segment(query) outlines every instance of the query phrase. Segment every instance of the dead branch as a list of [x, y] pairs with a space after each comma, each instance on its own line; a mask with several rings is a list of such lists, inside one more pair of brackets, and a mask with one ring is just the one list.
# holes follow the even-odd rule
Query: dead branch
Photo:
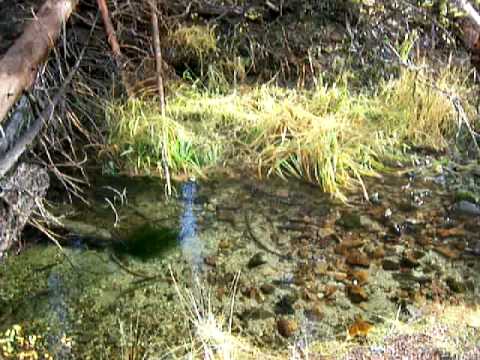
[[473, 6], [467, 1], [465, 0], [451, 0], [454, 5], [455, 5], [466, 13], [468, 17], [472, 20], [477, 27], [480, 28], [480, 16]]
[[36, 15], [34, 19], [29, 22], [23, 33], [9, 49], [0, 61], [0, 123], [4, 120], [8, 112], [20, 96], [23, 91], [31, 87], [36, 77], [39, 66], [47, 56], [49, 51], [53, 46], [59, 35], [63, 25], [73, 11], [78, 1], [79, 0], [46, 0]]
[[98, 7], [101, 13], [107, 37], [108, 42], [111, 46], [112, 52], [115, 58], [119, 58], [122, 56], [120, 48], [115, 32], [113, 25], [111, 21], [108, 8], [105, 0], [97, 0]]
[[132, 94], [124, 69], [124, 64], [125, 64], [119, 43], [112, 23], [110, 17], [108, 7], [105, 0], [97, 0], [98, 7], [101, 13], [107, 37], [107, 40], [110, 45], [114, 58], [116, 65], [121, 77], [123, 85], [128, 95], [131, 96]]
[[158, 92], [159, 94], [161, 111], [162, 115], [165, 115], [165, 102], [164, 89], [163, 76], [162, 65], [163, 63], [161, 50], [159, 29], [158, 24], [157, 7], [153, 0], [149, 0], [149, 4], [151, 9], [152, 32], [154, 48], [156, 64], [156, 72]]
[[39, 133], [42, 128], [44, 123], [50, 120], [54, 112], [56, 106], [63, 97], [67, 88], [78, 68], [83, 55], [83, 51], [75, 65], [69, 73], [61, 87], [48, 106], [46, 106], [39, 116], [35, 119], [28, 129], [21, 135], [10, 150], [0, 156], [0, 178], [2, 178], [13, 166], [26, 149], [28, 145], [30, 145]]
[[[156, 70], [157, 84], [159, 96], [160, 104], [160, 108], [162, 116], [165, 116], [165, 103], [164, 88], [162, 66], [163, 63], [161, 50], [159, 29], [158, 24], [157, 7], [153, 0], [148, 1], [150, 7], [151, 13], [152, 32], [156, 64]], [[171, 194], [171, 183], [168, 165], [167, 161], [168, 157], [165, 138], [162, 145], [162, 164], [164, 169], [164, 173], [166, 182], [166, 191], [168, 196], [172, 195]]]

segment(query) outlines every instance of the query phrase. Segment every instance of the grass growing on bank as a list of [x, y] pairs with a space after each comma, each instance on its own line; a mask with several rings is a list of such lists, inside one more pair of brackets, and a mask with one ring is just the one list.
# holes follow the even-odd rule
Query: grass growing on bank
[[135, 172], [161, 171], [162, 138], [167, 138], [168, 165], [172, 173], [200, 173], [206, 168], [234, 162], [255, 166], [261, 176], [277, 175], [283, 178], [296, 177], [318, 185], [326, 192], [342, 197], [342, 191], [362, 184], [362, 177], [382, 168], [382, 160], [391, 156], [401, 156], [409, 145], [442, 150], [451, 142], [457, 129], [457, 114], [449, 94], [465, 95], [469, 89], [463, 84], [461, 74], [449, 66], [436, 76], [426, 72], [402, 71], [398, 79], [384, 82], [376, 92], [353, 92], [346, 81], [340, 80], [330, 86], [321, 82], [312, 90], [288, 89], [267, 85], [240, 89], [228, 95], [220, 95], [191, 87], [180, 87], [169, 100], [165, 118], [160, 115], [156, 101], [145, 99], [131, 99], [124, 103], [111, 103], [108, 108], [110, 136], [109, 141], [117, 150], [124, 165]]

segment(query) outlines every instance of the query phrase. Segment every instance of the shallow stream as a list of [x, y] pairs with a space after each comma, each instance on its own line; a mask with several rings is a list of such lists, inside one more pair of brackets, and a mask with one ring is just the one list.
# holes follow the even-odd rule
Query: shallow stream
[[55, 358], [134, 358], [127, 354], [180, 354], [191, 345], [191, 304], [181, 293], [190, 288], [200, 302], [208, 298], [210, 307], [217, 316], [229, 319], [232, 286], [238, 273], [231, 331], [246, 337], [260, 347], [283, 350], [300, 339], [331, 340], [345, 337], [350, 326], [360, 318], [373, 325], [398, 316], [408, 319], [418, 316], [422, 304], [433, 301], [475, 303], [480, 287], [480, 219], [437, 182], [440, 178], [415, 171], [401, 171], [366, 181], [370, 202], [365, 201], [362, 192], [350, 194], [348, 205], [333, 201], [313, 186], [294, 181], [258, 181], [236, 174], [208, 181], [192, 180], [176, 186], [177, 193], [172, 200], [166, 201], [162, 182], [148, 178], [99, 177], [87, 197], [91, 205], [62, 205], [57, 211], [68, 219], [70, 231], [63, 243], [63, 253], [52, 243], [40, 243], [28, 247], [18, 256], [8, 257], [0, 267], [0, 332], [19, 324], [29, 333], [44, 334], [45, 345]]

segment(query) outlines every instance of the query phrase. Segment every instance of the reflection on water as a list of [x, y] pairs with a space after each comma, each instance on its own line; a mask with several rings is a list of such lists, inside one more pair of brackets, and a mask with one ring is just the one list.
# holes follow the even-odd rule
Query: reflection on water
[[192, 267], [193, 272], [196, 273], [200, 272], [203, 262], [203, 247], [201, 242], [198, 238], [196, 233], [197, 227], [197, 222], [194, 210], [194, 203], [197, 191], [197, 184], [194, 180], [190, 180], [183, 185], [182, 190], [182, 198], [184, 206], [180, 221], [180, 230], [179, 241], [184, 257]]
[[48, 289], [50, 294], [49, 301], [50, 314], [49, 321], [51, 332], [47, 339], [51, 354], [53, 355], [55, 359], [67, 359], [71, 358], [71, 348], [68, 346], [66, 338], [67, 334], [69, 334], [71, 329], [68, 308], [65, 299], [65, 295], [63, 286], [63, 282], [60, 276], [57, 272], [52, 272], [48, 278]]

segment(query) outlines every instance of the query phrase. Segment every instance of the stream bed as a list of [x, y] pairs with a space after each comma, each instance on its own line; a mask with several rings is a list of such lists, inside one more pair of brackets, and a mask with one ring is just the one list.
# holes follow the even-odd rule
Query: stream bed
[[[7, 258], [0, 266], [0, 332], [18, 324], [29, 333], [42, 334], [45, 348], [57, 359], [141, 358], [139, 354], [169, 358], [182, 355], [191, 345], [191, 305], [181, 291], [188, 289], [215, 314], [231, 322], [232, 332], [250, 340], [255, 346], [282, 351], [302, 339], [327, 341], [345, 338], [358, 320], [374, 325], [396, 317], [407, 320], [420, 316], [422, 305], [431, 302], [478, 305], [480, 286], [480, 224], [474, 203], [456, 198], [433, 176], [414, 170], [368, 179], [366, 183], [370, 201], [365, 201], [362, 191], [348, 195], [348, 205], [333, 200], [313, 186], [292, 180], [287, 183], [279, 180], [260, 181], [235, 174], [207, 181], [192, 180], [176, 185], [176, 195], [167, 202], [162, 182], [150, 178], [98, 177], [87, 195], [90, 204], [63, 205], [56, 210], [68, 220], [70, 232], [63, 242], [63, 253], [52, 243], [40, 242], [25, 249], [20, 255]], [[231, 317], [230, 307], [234, 283], [235, 299]], [[478, 328], [470, 335], [479, 340]]]

